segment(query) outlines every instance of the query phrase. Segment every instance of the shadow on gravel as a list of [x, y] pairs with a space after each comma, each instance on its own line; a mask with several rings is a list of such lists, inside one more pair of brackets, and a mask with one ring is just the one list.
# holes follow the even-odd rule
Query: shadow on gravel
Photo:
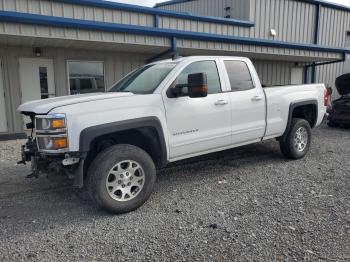
[[[0, 196], [1, 205], [1, 209], [0, 223], [12, 223], [19, 218], [21, 221], [37, 221], [44, 218], [49, 221], [55, 224], [60, 224], [64, 221], [71, 223], [79, 218], [79, 222], [86, 220], [113, 216], [99, 208], [94, 204], [85, 190], [80, 190], [74, 189], [64, 180], [61, 181], [55, 180], [55, 185], [50, 185], [50, 179], [46, 179], [44, 174], [38, 180], [39, 185], [32, 189], [30, 187], [30, 182], [23, 182], [20, 186], [27, 189], [17, 193], [13, 193]], [[221, 176], [227, 167], [242, 167], [253, 164], [258, 165], [262, 162], [266, 163], [270, 163], [286, 161], [279, 152], [278, 143], [274, 142], [263, 142], [263, 143], [246, 146], [194, 158], [172, 164], [158, 172], [158, 182], [155, 189], [157, 197], [166, 195], [166, 191], [169, 186], [181, 186], [181, 184]], [[135, 212], [147, 212], [147, 204]], [[7, 184], [12, 182], [7, 180]], [[120, 216], [128, 216], [128, 214]], [[70, 220], [69, 217], [74, 218]]]
[[186, 176], [187, 181], [190, 181], [198, 176], [196, 173], [200, 173], [200, 177], [203, 177], [203, 172], [210, 176], [213, 175], [208, 171], [220, 171], [225, 169], [225, 167], [239, 167], [244, 168], [244, 166], [253, 164], [258, 166], [262, 162], [269, 164], [275, 163], [279, 163], [288, 161], [280, 152], [278, 143], [274, 141], [266, 141], [261, 143], [250, 145], [240, 147], [206, 155], [184, 160], [169, 164], [166, 168], [159, 170], [158, 175], [158, 180], [162, 181], [166, 181], [168, 175], [182, 176], [183, 171], [185, 171], [192, 174]]

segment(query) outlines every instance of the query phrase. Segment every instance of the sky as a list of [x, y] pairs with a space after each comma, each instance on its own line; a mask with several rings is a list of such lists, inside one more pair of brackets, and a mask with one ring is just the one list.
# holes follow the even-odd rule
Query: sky
[[[153, 6], [155, 3], [164, 2], [164, 0], [163, 1], [161, 0], [110, 0], [110, 1], [126, 3], [138, 5], [149, 6]], [[326, 1], [331, 2], [348, 6], [350, 7], [350, 0], [328, 0]]]

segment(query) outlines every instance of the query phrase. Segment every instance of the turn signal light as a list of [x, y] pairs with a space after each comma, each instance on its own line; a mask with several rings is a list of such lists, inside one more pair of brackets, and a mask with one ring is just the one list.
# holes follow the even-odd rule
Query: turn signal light
[[327, 107], [329, 103], [329, 99], [330, 95], [328, 90], [326, 88], [324, 91], [324, 106], [326, 106]]
[[57, 129], [64, 128], [65, 126], [65, 120], [63, 119], [52, 119], [51, 121], [51, 125], [53, 129]]
[[58, 138], [52, 138], [53, 146], [54, 149], [58, 149], [67, 148], [68, 146], [68, 142], [66, 137], [60, 137]]

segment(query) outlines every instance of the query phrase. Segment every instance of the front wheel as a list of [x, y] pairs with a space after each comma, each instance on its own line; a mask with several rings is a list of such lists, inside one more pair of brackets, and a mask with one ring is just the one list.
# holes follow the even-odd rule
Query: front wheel
[[283, 155], [289, 158], [294, 159], [298, 159], [302, 158], [306, 155], [309, 150], [311, 142], [311, 128], [309, 122], [303, 119], [294, 118], [289, 129], [283, 136], [280, 141], [280, 148]]
[[148, 199], [152, 192], [156, 179], [156, 171], [155, 166], [150, 156], [143, 150], [137, 147], [130, 145], [116, 145], [106, 149], [96, 157], [90, 167], [88, 174], [88, 191], [94, 201], [100, 206], [113, 213], [119, 214], [129, 212], [134, 210], [141, 206]]

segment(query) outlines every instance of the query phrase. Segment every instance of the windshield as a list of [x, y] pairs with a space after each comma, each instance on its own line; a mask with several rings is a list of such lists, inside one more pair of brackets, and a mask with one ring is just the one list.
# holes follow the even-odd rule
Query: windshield
[[178, 63], [162, 63], [158, 64], [151, 64], [140, 68], [128, 75], [112, 87], [108, 92], [131, 92], [135, 94], [152, 94], [159, 85], [177, 64]]

